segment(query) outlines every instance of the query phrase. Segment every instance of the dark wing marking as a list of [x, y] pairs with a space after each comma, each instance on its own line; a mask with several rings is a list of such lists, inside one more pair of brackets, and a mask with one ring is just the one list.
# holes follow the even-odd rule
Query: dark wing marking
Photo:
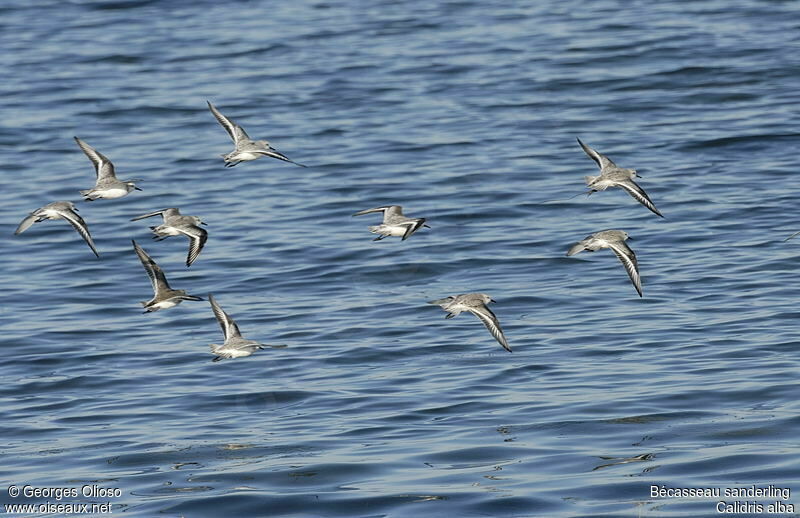
[[76, 213], [72, 210], [66, 209], [68, 210], [59, 210], [58, 213], [67, 221], [68, 221], [87, 243], [97, 257], [99, 257], [99, 254], [90, 235], [88, 228], [84, 220]]
[[631, 196], [657, 215], [663, 218], [664, 217], [658, 210], [643, 189], [631, 179], [627, 179], [617, 183], [618, 186], [626, 190]]
[[218, 121], [228, 133], [235, 145], [236, 144], [243, 140], [249, 140], [249, 137], [243, 129], [225, 116], [220, 112], [208, 101], [206, 101], [212, 113]]
[[101, 153], [97, 151], [76, 136], [74, 138], [76, 142], [93, 164], [95, 168], [97, 180], [101, 180], [109, 177], [114, 178], [115, 174], [114, 167], [111, 161]]
[[620, 242], [608, 245], [611, 249], [620, 260], [625, 268], [636, 290], [640, 297], [643, 296], [640, 276], [638, 268], [638, 263], [634, 252], [625, 242]]
[[171, 290], [163, 271], [149, 255], [133, 240], [132, 241], [135, 250], [151, 282], [155, 295], [158, 296], [159, 292], [166, 290]]
[[267, 156], [279, 159], [302, 167], [307, 167], [306, 165], [293, 161], [283, 154], [279, 152], [273, 148], [267, 150], [256, 150], [251, 152], [259, 153]]
[[416, 219], [416, 220], [405, 223], [404, 224], [407, 228], [401, 240], [405, 240], [409, 237], [424, 224], [425, 220], [424, 218]]
[[210, 293], [208, 299], [211, 304], [212, 309], [223, 332], [226, 343], [231, 337], [241, 337], [239, 329], [235, 322], [218, 304], [214, 298]]
[[187, 228], [175, 227], [179, 232], [189, 238], [189, 249], [186, 262], [186, 267], [190, 266], [196, 259], [202, 250], [207, 240], [208, 236], [207, 231], [196, 226], [192, 226]]
[[499, 321], [494, 313], [489, 308], [484, 305], [468, 309], [481, 320], [492, 335], [507, 351], [511, 352], [511, 349], [500, 326]]
[[592, 160], [596, 162], [601, 171], [608, 166], [615, 166], [614, 162], [612, 161], [606, 156], [589, 147], [582, 142], [579, 138], [576, 139], [584, 151]]

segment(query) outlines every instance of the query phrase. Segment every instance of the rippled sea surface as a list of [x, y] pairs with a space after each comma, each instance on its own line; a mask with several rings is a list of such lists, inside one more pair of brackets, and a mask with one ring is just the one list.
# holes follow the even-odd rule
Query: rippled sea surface
[[[800, 228], [797, 206], [800, 87], [800, 7], [796, 1], [541, 1], [525, 7], [498, 1], [409, 2], [314, 0], [243, 3], [121, 0], [67, 2], [11, 0], [0, 5], [0, 159], [2, 163], [0, 395], [0, 503], [111, 503], [113, 512], [137, 516], [437, 517], [716, 516], [719, 502], [763, 505], [779, 502], [800, 512], [800, 308], [800, 239], [783, 241]], [[207, 301], [145, 315], [139, 303], [153, 294], [130, 243], [135, 238], [164, 269], [173, 286], [204, 297], [211, 292], [248, 337], [274, 346], [246, 358], [213, 362], [208, 345], [222, 340]], [[660, 219], [619, 189], [574, 198], [597, 168], [578, 146], [576, 137], [643, 177], [638, 181], [666, 218]], [[150, 240], [149, 221], [129, 219], [170, 206], [208, 222], [209, 242], [191, 268], [185, 268], [186, 239]], [[206, 101], [308, 169], [267, 158], [225, 169], [221, 157], [233, 145], [207, 108]], [[77, 135], [114, 161], [120, 179], [139, 178], [142, 191], [117, 200], [79, 201], [95, 174], [72, 137]], [[609, 250], [566, 257], [568, 247], [591, 233], [608, 228], [628, 231], [641, 268], [645, 296], [639, 299], [620, 263]], [[514, 353], [504, 351], [468, 312], [452, 320], [426, 301], [466, 292], [488, 292]], [[350, 217], [357, 210], [397, 203], [430, 225], [407, 239], [375, 241], [367, 229], [380, 215]], [[29, 212], [54, 200], [75, 200], [96, 241], [99, 260], [65, 221], [43, 221], [16, 237], [13, 230]], [[788, 488], [791, 497], [652, 497], [651, 488]], [[120, 496], [9, 497], [9, 486], [118, 488]]]

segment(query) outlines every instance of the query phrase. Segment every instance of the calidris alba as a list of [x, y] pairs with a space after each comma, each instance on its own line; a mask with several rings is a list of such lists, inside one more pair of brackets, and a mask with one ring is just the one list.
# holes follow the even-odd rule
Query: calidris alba
[[92, 201], [98, 199], [113, 199], [122, 197], [126, 195], [131, 191], [135, 189], [141, 191], [132, 180], [126, 181], [121, 181], [116, 178], [115, 173], [114, 166], [110, 160], [77, 137], [73, 138], [84, 152], [93, 164], [96, 171], [96, 183], [94, 188], [80, 191], [87, 201]]
[[189, 249], [186, 261], [186, 267], [191, 266], [202, 250], [207, 240], [207, 231], [198, 225], [205, 225], [199, 217], [181, 215], [178, 208], [168, 208], [139, 216], [131, 219], [131, 221], [135, 221], [157, 215], [161, 215], [163, 219], [163, 224], [149, 227], [155, 235], [152, 238], [159, 241], [171, 236], [184, 235], [189, 239]]
[[204, 300], [200, 297], [189, 295], [183, 290], [175, 290], [171, 289], [163, 271], [149, 255], [133, 240], [132, 241], [134, 248], [151, 282], [154, 292], [154, 296], [151, 300], [141, 303], [145, 309], [144, 313], [153, 312], [163, 309], [170, 308], [179, 304], [184, 300], [199, 301]]
[[216, 356], [212, 361], [217, 362], [224, 358], [235, 358], [248, 356], [257, 350], [264, 349], [264, 345], [252, 340], [244, 339], [241, 334], [236, 322], [220, 307], [213, 296], [209, 293], [208, 298], [215, 315], [224, 334], [224, 342], [222, 345], [216, 344], [210, 344], [211, 352]]
[[608, 248], [612, 250], [620, 260], [625, 268], [634, 286], [640, 297], [642, 297], [642, 292], [641, 281], [636, 257], [634, 252], [624, 241], [630, 238], [626, 232], [618, 230], [605, 230], [593, 234], [587, 237], [570, 248], [566, 255], [571, 256], [585, 250], [593, 252], [604, 248]]
[[430, 301], [429, 304], [439, 305], [444, 310], [448, 312], [447, 319], [453, 318], [463, 311], [469, 311], [481, 320], [492, 335], [508, 352], [512, 351], [506, 339], [495, 314], [488, 308], [487, 304], [491, 302], [495, 302], [489, 295], [482, 293], [470, 293], [452, 296], [442, 299]]
[[645, 192], [639, 185], [634, 182], [633, 178], [639, 176], [636, 170], [620, 168], [606, 156], [587, 146], [578, 138], [577, 141], [588, 156], [597, 163], [600, 168], [600, 176], [584, 176], [585, 181], [590, 190], [589, 194], [599, 191], [603, 191], [610, 187], [619, 187], [625, 190], [634, 198], [658, 216], [663, 217]]
[[306, 167], [305, 165], [295, 162], [276, 150], [265, 140], [254, 141], [250, 139], [248, 135], [243, 128], [226, 117], [220, 112], [207, 100], [209, 108], [217, 120], [229, 134], [235, 145], [234, 151], [223, 155], [226, 167], [232, 167], [243, 161], [250, 161], [255, 160], [263, 156], [267, 156], [279, 159], [302, 167]]
[[72, 202], [66, 201], [57, 201], [44, 206], [30, 213], [19, 225], [14, 234], [19, 235], [35, 223], [50, 219], [63, 219], [70, 223], [86, 242], [97, 257], [100, 257], [85, 222], [77, 213], [77, 209]]
[[383, 212], [383, 221], [381, 225], [369, 226], [370, 232], [380, 235], [372, 241], [378, 241], [390, 236], [402, 237], [404, 241], [420, 228], [423, 227], [431, 228], [425, 222], [426, 218], [411, 218], [405, 217], [402, 213], [402, 207], [398, 205], [387, 206], [364, 210], [358, 212], [352, 215], [357, 216], [377, 212]]

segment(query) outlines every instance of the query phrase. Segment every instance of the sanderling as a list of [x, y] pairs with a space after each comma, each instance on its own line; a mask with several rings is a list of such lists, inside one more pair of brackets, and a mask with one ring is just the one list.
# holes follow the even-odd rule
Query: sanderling
[[603, 191], [610, 187], [619, 187], [625, 190], [634, 198], [658, 216], [663, 217], [645, 192], [639, 185], [634, 182], [633, 178], [639, 176], [636, 170], [620, 168], [606, 156], [587, 146], [578, 138], [578, 142], [588, 156], [597, 163], [600, 168], [600, 176], [584, 176], [587, 186], [591, 189], [588, 194], [599, 191]]
[[511, 352], [511, 349], [506, 339], [495, 314], [488, 308], [487, 304], [491, 302], [495, 302], [489, 295], [482, 293], [471, 293], [452, 296], [442, 299], [430, 301], [429, 304], [439, 305], [444, 310], [448, 312], [447, 319], [453, 318], [463, 311], [469, 311], [481, 320], [492, 335], [507, 351]]
[[215, 315], [224, 334], [224, 342], [222, 345], [214, 344], [210, 344], [211, 352], [217, 356], [212, 361], [217, 362], [224, 358], [233, 358], [249, 356], [257, 350], [264, 349], [264, 345], [252, 340], [244, 339], [241, 334], [236, 322], [220, 307], [212, 295], [208, 294], [208, 299]]
[[248, 135], [243, 128], [226, 117], [220, 112], [207, 100], [209, 108], [217, 120], [225, 129], [232, 139], [235, 145], [235, 150], [229, 153], [221, 155], [224, 159], [226, 167], [232, 167], [243, 161], [250, 161], [255, 160], [263, 156], [268, 156], [292, 163], [302, 167], [306, 167], [305, 165], [295, 162], [276, 150], [265, 140], [254, 141], [250, 139]]
[[200, 297], [189, 295], [183, 290], [175, 290], [171, 289], [163, 271], [149, 255], [133, 240], [132, 241], [134, 248], [151, 282], [154, 292], [154, 296], [151, 300], [141, 303], [145, 309], [144, 313], [153, 312], [163, 309], [170, 308], [179, 304], [184, 300], [199, 301], [204, 300]]
[[620, 260], [625, 268], [634, 286], [640, 297], [642, 297], [642, 291], [640, 275], [638, 269], [638, 263], [634, 252], [624, 241], [630, 237], [626, 232], [618, 230], [605, 230], [593, 234], [572, 246], [569, 250], [566, 255], [571, 256], [585, 250], [593, 252], [604, 248], [608, 248], [612, 250]]
[[126, 195], [131, 191], [135, 189], [141, 191], [132, 180], [124, 181], [118, 180], [115, 175], [114, 166], [110, 160], [77, 137], [73, 138], [84, 152], [93, 164], [96, 171], [96, 183], [94, 188], [79, 191], [85, 197], [85, 201], [92, 201], [98, 199], [113, 199], [122, 197]]
[[398, 205], [387, 206], [364, 210], [358, 212], [352, 215], [357, 216], [377, 212], [383, 212], [383, 224], [369, 227], [370, 232], [380, 235], [372, 241], [378, 241], [390, 236], [402, 237], [404, 241], [420, 228], [423, 227], [431, 228], [425, 222], [426, 218], [411, 218], [405, 217], [402, 213], [402, 207]]
[[158, 215], [161, 215], [163, 219], [163, 224], [149, 227], [155, 235], [152, 238], [159, 241], [171, 236], [184, 235], [189, 239], [189, 249], [186, 261], [186, 267], [191, 266], [202, 250], [207, 240], [207, 231], [198, 225], [205, 225], [199, 217], [181, 215], [178, 208], [167, 208], [130, 219], [134, 221]]
[[74, 228], [86, 242], [98, 258], [99, 254], [90, 235], [87, 224], [77, 213], [77, 209], [72, 202], [66, 201], [57, 201], [44, 206], [30, 213], [19, 225], [14, 234], [19, 235], [35, 223], [50, 219], [63, 219], [70, 223]]

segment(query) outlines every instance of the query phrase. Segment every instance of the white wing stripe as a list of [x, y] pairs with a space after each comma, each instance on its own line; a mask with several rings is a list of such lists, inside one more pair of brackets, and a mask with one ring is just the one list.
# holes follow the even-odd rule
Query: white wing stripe
[[65, 211], [63, 212], [59, 212], [63, 219], [67, 220], [75, 229], [87, 243], [98, 258], [99, 254], [90, 235], [85, 222], [79, 215], [71, 211]]
[[498, 319], [490, 309], [486, 307], [481, 307], [479, 308], [470, 308], [470, 311], [474, 314], [481, 320], [492, 335], [506, 350], [511, 351], [506, 339], [500, 326]]
[[643, 189], [637, 184], [631, 180], [626, 180], [628, 181], [619, 182], [618, 185], [625, 190], [635, 199], [656, 214], [663, 217]]
[[638, 265], [635, 254], [626, 244], [622, 243], [618, 244], [612, 244], [610, 247], [620, 260], [625, 268], [635, 288], [640, 296], [643, 296], [642, 291], [640, 275], [638, 269]]

